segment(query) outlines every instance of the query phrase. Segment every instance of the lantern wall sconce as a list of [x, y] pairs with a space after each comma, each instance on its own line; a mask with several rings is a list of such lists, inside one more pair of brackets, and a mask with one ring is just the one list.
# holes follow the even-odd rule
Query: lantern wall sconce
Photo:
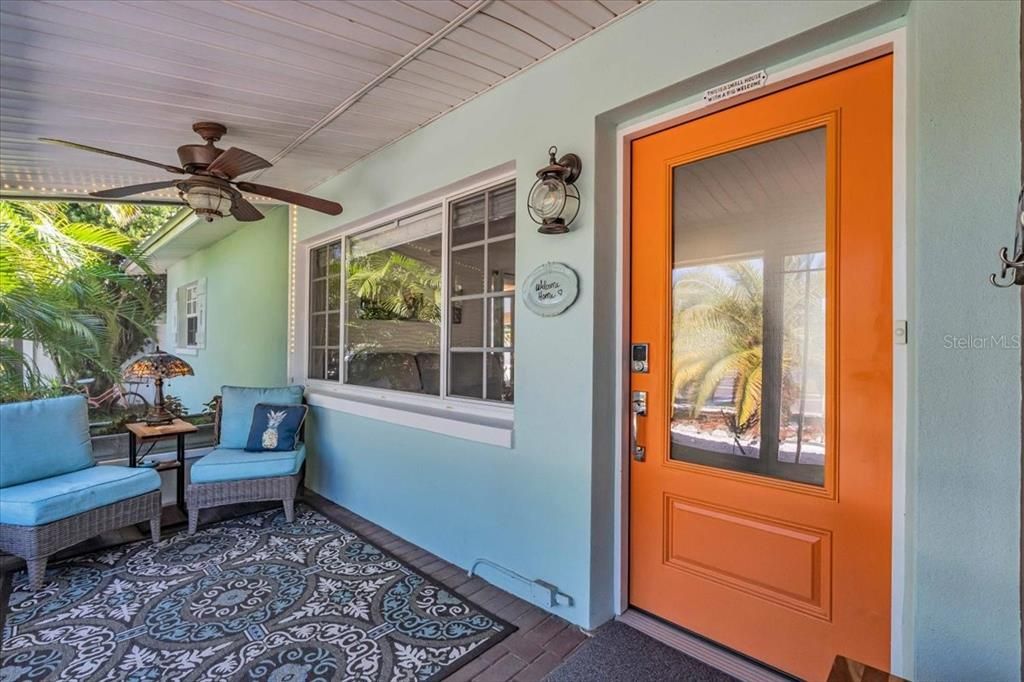
[[1024, 187], [1022, 187], [1018, 200], [1016, 214], [1015, 237], [1012, 255], [1005, 246], [1000, 250], [1001, 272], [999, 276], [992, 274], [989, 279], [992, 284], [1000, 288], [1008, 288], [1014, 285], [1024, 286]]
[[574, 183], [580, 176], [582, 165], [580, 157], [572, 153], [566, 154], [557, 159], [557, 147], [551, 146], [548, 151], [549, 155], [549, 164], [536, 172], [537, 179], [530, 191], [528, 198], [528, 212], [532, 220], [540, 225], [538, 232], [545, 234], [563, 234], [569, 232], [569, 226], [579, 213], [580, 205], [580, 194]]

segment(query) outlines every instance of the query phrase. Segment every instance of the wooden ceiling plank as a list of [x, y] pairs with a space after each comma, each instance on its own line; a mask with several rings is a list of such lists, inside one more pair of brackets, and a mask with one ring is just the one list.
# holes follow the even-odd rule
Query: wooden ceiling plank
[[506, 74], [494, 71], [472, 62], [449, 54], [432, 47], [418, 57], [418, 61], [430, 64], [448, 70], [449, 72], [470, 77], [475, 81], [484, 83], [488, 86], [504, 78]]
[[500, 59], [491, 54], [487, 54], [453, 41], [450, 36], [435, 45], [432, 50], [476, 64], [504, 77], [511, 75], [519, 70], [519, 68]]
[[563, 33], [551, 25], [528, 13], [528, 8], [521, 3], [517, 5], [501, 0], [497, 0], [485, 9], [486, 14], [530, 34], [552, 49], [557, 49], [569, 43], [575, 36], [571, 34]]
[[[160, 89], [170, 87], [171, 83], [184, 84], [198, 94], [238, 93], [254, 102], [277, 102], [282, 106], [305, 106], [321, 110], [330, 105], [326, 100], [318, 102], [306, 100], [294, 92], [264, 92], [254, 88], [251, 84], [245, 84], [213, 73], [206, 75], [206, 80], [199, 78], [200, 73], [193, 73], [187, 76], [157, 69], [154, 65], [144, 67], [123, 63], [113, 58], [112, 53], [101, 55], [85, 53], [70, 45], [65, 48], [43, 48], [22, 44], [20, 52], [24, 62], [30, 62], [55, 68], [65, 67], [64, 62], [74, 61], [73, 68], [88, 69], [92, 67], [100, 70], [118, 68], [124, 73], [131, 73], [137, 76], [140, 83], [148, 80], [151, 84], [156, 80], [160, 83]], [[15, 47], [12, 41], [4, 41], [7, 48]]]
[[411, 99], [403, 94], [392, 91], [382, 85], [369, 93], [361, 102], [376, 105], [383, 109], [396, 112], [421, 121], [449, 108], [449, 105], [420, 99]]
[[[384, 14], [379, 14], [355, 2], [337, 2], [337, 0], [303, 0], [308, 4], [322, 10], [372, 28], [386, 35], [401, 39], [413, 46], [427, 39], [438, 28], [443, 27], [444, 22], [440, 22], [440, 26], [432, 30], [421, 28], [396, 19]], [[374, 0], [374, 5], [386, 5], [390, 10], [398, 3], [383, 3], [378, 0]]]
[[[285, 49], [320, 58], [341, 68], [361, 72], [364, 77], [370, 77], [382, 71], [392, 59], [389, 53], [362, 49], [346, 41], [310, 31], [249, 12], [241, 12], [223, 2], [209, 2], [205, 0], [177, 0], [173, 2], [149, 2], [145, 0], [120, 0], [135, 5], [141, 18], [135, 15], [129, 17], [135, 22], [144, 21], [149, 25], [161, 26], [180, 34], [194, 36], [209, 47], [227, 44], [242, 52], [259, 49], [258, 45], [269, 46], [277, 50]], [[181, 19], [182, 8], [187, 9], [188, 22]], [[102, 4], [94, 5], [90, 3], [87, 7], [107, 7]]]
[[[218, 31], [204, 27], [204, 22], [213, 25], [224, 24], [223, 20], [201, 11], [208, 3], [196, 5], [189, 0], [179, 0], [174, 6], [179, 11], [164, 13], [171, 3], [148, 3], [145, 16], [140, 18], [135, 12], [119, 13], [102, 3], [74, 3], [65, 11], [47, 12], [49, 5], [41, 2], [30, 3], [25, 13], [45, 21], [64, 22], [87, 34], [94, 34], [108, 41], [117, 42], [126, 34], [146, 37], [150, 42], [169, 44], [181, 49], [209, 55], [209, 60], [215, 63], [218, 54], [228, 52], [273, 63], [283, 64], [334, 80], [341, 78], [363, 85], [379, 71], [380, 67], [351, 57], [346, 62], [343, 55], [278, 35], [272, 40], [253, 40], [251, 36], [236, 35], [231, 24]], [[191, 23], [180, 19], [181, 8], [187, 9], [198, 23]], [[1, 11], [5, 17], [10, 14], [7, 3]]]
[[476, 51], [485, 52], [513, 66], [518, 70], [534, 62], [536, 60], [528, 54], [503, 44], [494, 41], [482, 34], [464, 27], [459, 27], [448, 36], [439, 45], [450, 41]]
[[395, 37], [380, 31], [372, 26], [358, 23], [312, 5], [292, 0], [224, 0], [229, 4], [273, 19], [309, 31], [345, 41], [371, 51], [388, 53], [391, 59], [399, 58], [418, 43]]
[[[262, 3], [252, 5], [231, 0], [222, 0], [218, 2], [207, 2], [203, 0], [181, 0], [189, 2], [199, 11], [220, 17], [222, 21], [211, 22], [211, 26], [229, 22], [236, 32], [247, 30], [253, 40], [265, 40], [275, 44], [279, 36], [292, 39], [311, 47], [315, 47], [344, 57], [343, 61], [347, 62], [351, 59], [359, 59], [366, 70], [379, 72], [400, 57], [398, 53], [380, 48], [295, 21], [288, 21], [261, 9]], [[122, 0], [159, 6], [165, 3], [151, 3], [146, 0]]]
[[525, 31], [509, 25], [490, 16], [478, 14], [465, 23], [465, 28], [482, 34], [494, 41], [511, 47], [530, 56], [535, 60], [543, 57], [551, 52], [551, 48], [539, 39]]
[[[214, 101], [198, 96], [194, 92], [184, 91], [172, 101], [157, 100], [149, 96], [153, 91], [121, 85], [116, 92], [103, 82], [85, 78], [75, 78], [75, 74], [58, 74], [54, 72], [39, 72], [39, 76], [13, 76], [8, 65], [0, 73], [6, 74], [0, 92], [6, 98], [18, 97], [31, 98], [37, 103], [44, 102], [60, 108], [75, 111], [95, 111], [109, 115], [116, 110], [167, 122], [171, 111], [191, 111], [218, 116], [230, 121], [244, 121], [247, 126], [254, 123], [287, 127], [296, 126], [307, 127], [313, 119], [310, 112], [283, 112], [268, 108], [264, 102], [257, 105], [227, 98]], [[67, 95], [75, 96], [75, 108], [67, 107]], [[4, 101], [3, 107], [12, 106], [17, 100]], [[31, 86], [38, 90], [27, 90]]]
[[507, 0], [510, 5], [531, 16], [563, 34], [575, 39], [589, 32], [592, 28], [589, 24], [555, 3], [549, 2], [535, 2], [531, 0]]
[[[398, 22], [424, 32], [430, 35], [443, 28], [450, 19], [444, 19], [417, 7], [397, 0], [349, 0], [346, 5], [355, 6], [368, 12], [376, 14]], [[336, 0], [324, 0], [328, 2], [333, 2]]]
[[596, 0], [554, 0], [559, 6], [574, 15], [594, 28], [602, 25], [616, 16], [613, 12]]
[[343, 126], [354, 121], [363, 120], [364, 122], [373, 120], [375, 122], [387, 124], [388, 135], [386, 137], [387, 141], [391, 141], [411, 129], [422, 125], [423, 119], [413, 120], [403, 118], [398, 110], [379, 111], [367, 106], [359, 108], [354, 107], [346, 112], [339, 120], [344, 122], [337, 125]]
[[443, 20], [447, 23], [455, 19], [466, 7], [450, 0], [401, 0], [403, 4], [409, 5]]
[[[274, 60], [266, 59], [249, 53], [244, 55], [232, 50], [220, 50], [216, 60], [217, 67], [220, 71], [262, 80], [268, 83], [302, 81], [311, 91], [323, 90], [324, 76], [313, 76], [308, 67], [308, 58], [303, 68]], [[98, 29], [94, 26], [85, 26], [38, 19], [4, 12], [4, 37], [16, 37], [26, 33], [39, 36], [35, 42], [51, 39], [74, 42], [100, 50], [109, 49], [109, 39], [105, 37], [98, 42], [93, 37]], [[208, 68], [211, 63], [211, 53], [180, 49], [182, 45], [171, 45], [165, 42], [147, 39], [147, 35], [139, 32], [129, 32], [129, 36], [117, 34], [116, 49], [133, 53], [135, 60], [153, 58], [198, 68]], [[342, 87], [355, 90], [366, 81], [332, 75], [330, 79]]]
[[[417, 58], [404, 66], [400, 71], [393, 75], [405, 72], [407, 80], [418, 82], [459, 97], [461, 101], [488, 87], [490, 83], [469, 78]], [[496, 82], [497, 78], [491, 82]]]
[[618, 15], [634, 9], [643, 0], [598, 0], [602, 5], [611, 12]]
[[49, 66], [60, 65], [60, 61], [72, 56], [78, 68], [97, 69], [96, 65], [115, 65], [124, 62], [125, 66], [117, 75], [121, 84], [144, 83], [154, 86], [170, 79], [193, 84], [193, 91], [203, 93], [221, 89], [247, 93], [253, 101], [260, 99], [284, 99], [321, 109], [330, 106], [333, 100], [331, 93], [305, 89], [284, 81], [244, 78], [204, 67], [184, 65], [160, 60], [151, 61], [147, 66], [129, 60], [132, 53], [110, 48], [102, 53], [96, 53], [87, 47], [73, 41], [62, 41], [60, 48], [50, 48], [23, 41], [13, 35], [3, 41], [0, 53], [2, 59]]
[[398, 79], [390, 78], [373, 90], [389, 90], [393, 93], [400, 93], [411, 96], [423, 98], [428, 102], [442, 104], [447, 107], [453, 106], [461, 100], [457, 97], [423, 85], [419, 82], [415, 82], [404, 79]]

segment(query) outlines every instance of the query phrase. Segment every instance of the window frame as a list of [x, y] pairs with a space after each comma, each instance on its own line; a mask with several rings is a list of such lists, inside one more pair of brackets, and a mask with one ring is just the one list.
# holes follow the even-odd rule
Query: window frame
[[[199, 286], [197, 281], [184, 286], [184, 299], [185, 313], [183, 317], [183, 335], [186, 348], [198, 348], [199, 319]], [[195, 319], [195, 328], [194, 337], [190, 342], [189, 335], [189, 320]], [[193, 307], [190, 313], [190, 305]]]
[[[474, 194], [495, 189], [516, 181], [514, 169], [482, 174], [478, 179], [454, 184], [417, 199], [394, 206], [343, 226], [328, 230], [300, 243], [296, 253], [296, 284], [298, 288], [295, 328], [298, 335], [292, 357], [292, 374], [301, 378], [312, 393], [373, 404], [381, 404], [420, 413], [458, 419], [465, 418], [500, 428], [510, 428], [514, 407], [512, 403], [447, 395], [449, 382], [450, 273], [451, 205]], [[436, 208], [440, 208], [442, 252], [441, 265], [444, 294], [440, 324], [440, 394], [435, 396], [383, 388], [367, 387], [345, 383], [347, 369], [344, 358], [347, 341], [345, 329], [349, 306], [344, 269], [349, 253], [349, 239]], [[341, 239], [341, 259], [342, 265], [340, 323], [341, 365], [337, 381], [309, 377], [309, 339], [311, 287], [310, 283], [311, 253], [318, 248]], [[515, 344], [513, 339], [513, 364]]]
[[[509, 182], [494, 184], [483, 189], [447, 199], [449, 207], [463, 200], [479, 195], [483, 198], [483, 221], [486, 227], [483, 239], [452, 246], [443, 247], [445, 255], [445, 263], [449, 269], [455, 252], [481, 247], [483, 251], [483, 261], [484, 279], [481, 294], [453, 294], [452, 282], [447, 273], [444, 273], [446, 314], [450, 315], [454, 302], [482, 301], [481, 313], [483, 330], [481, 341], [483, 346], [455, 346], [445, 343], [443, 347], [446, 362], [442, 367], [442, 392], [451, 398], [489, 404], [514, 405], [514, 401], [495, 400], [487, 397], [487, 359], [489, 355], [509, 352], [512, 356], [512, 384], [514, 393], [516, 319], [515, 302], [519, 287], [514, 281], [512, 292], [503, 290], [489, 291], [490, 260], [490, 245], [508, 241], [516, 242], [517, 236], [515, 229], [509, 234], [490, 236], [490, 194], [508, 186]], [[451, 395], [451, 358], [456, 352], [481, 356], [481, 375], [483, 398], [476, 398]], [[493, 313], [492, 302], [512, 298], [512, 340], [510, 346], [486, 346], [488, 332], [493, 330], [493, 321], [489, 326], [488, 321]], [[451, 212], [449, 208], [445, 225], [445, 233], [450, 239], [452, 227], [449, 223]], [[446, 322], [446, 331], [450, 334], [452, 322], [449, 318]], [[517, 210], [513, 215], [519, 215]]]
[[[180, 354], [195, 355], [206, 347], [206, 331], [205, 327], [206, 305], [206, 278], [201, 278], [179, 285], [174, 291], [173, 319], [168, 331], [176, 352]], [[196, 327], [194, 343], [188, 343], [188, 319], [196, 319]], [[194, 305], [194, 312], [188, 313], [190, 297]]]
[[[344, 263], [346, 238], [340, 237], [320, 244], [308, 250], [306, 254], [308, 271], [305, 280], [307, 290], [306, 317], [305, 327], [306, 333], [306, 366], [304, 372], [307, 381], [311, 380], [310, 373], [311, 350], [309, 342], [309, 338], [315, 315], [322, 315], [324, 319], [324, 334], [323, 343], [318, 345], [323, 354], [324, 378], [315, 380], [330, 383], [334, 382], [326, 378], [329, 354], [335, 347], [330, 344], [329, 322], [332, 314], [339, 314], [339, 325], [343, 323], [345, 311], [344, 299]], [[314, 279], [324, 282], [324, 310], [312, 311], [310, 301], [312, 297], [312, 278], [310, 274], [313, 253], [321, 248], [327, 249], [325, 275]], [[330, 283], [332, 278], [330, 274], [331, 256], [330, 249], [334, 243], [339, 243], [339, 284], [343, 287], [339, 294], [339, 307], [336, 311], [330, 308]], [[343, 353], [344, 347], [340, 327], [337, 348], [339, 363], [339, 382], [343, 382], [344, 368]]]

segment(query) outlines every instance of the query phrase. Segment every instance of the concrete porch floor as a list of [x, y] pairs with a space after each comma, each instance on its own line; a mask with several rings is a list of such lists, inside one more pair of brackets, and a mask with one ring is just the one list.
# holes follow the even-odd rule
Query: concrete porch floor
[[[488, 583], [479, 577], [469, 578], [465, 569], [454, 565], [410, 543], [385, 529], [310, 491], [304, 491], [299, 500], [308, 502], [335, 522], [359, 534], [364, 538], [518, 628], [513, 634], [447, 678], [451, 682], [538, 682], [572, 653], [586, 638], [578, 627]], [[101, 535], [57, 554], [52, 562], [116, 545], [148, 538], [148, 527], [131, 526]], [[253, 503], [226, 506], [202, 511], [199, 518], [202, 525], [274, 507], [276, 503]], [[184, 530], [182, 514], [174, 507], [164, 507], [165, 534]], [[3, 554], [0, 558], [0, 585], [6, 586], [6, 572], [23, 569], [22, 560]], [[8, 596], [4, 588], [0, 601], [5, 613]], [[0, 614], [0, 628], [3, 624], [3, 614]]]

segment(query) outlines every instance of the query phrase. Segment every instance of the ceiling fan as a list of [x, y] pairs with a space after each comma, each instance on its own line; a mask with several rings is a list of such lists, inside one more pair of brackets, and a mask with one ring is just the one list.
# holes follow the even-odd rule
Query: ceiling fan
[[224, 150], [213, 145], [228, 131], [224, 125], [213, 122], [197, 122], [191, 128], [204, 139], [206, 144], [188, 144], [178, 147], [177, 152], [181, 167], [169, 165], [87, 145], [51, 138], [39, 138], [43, 142], [53, 143], [150, 165], [177, 174], [188, 175], [183, 179], [147, 183], [91, 192], [91, 196], [102, 198], [120, 198], [175, 186], [181, 199], [208, 223], [229, 213], [238, 221], [259, 221], [264, 215], [242, 196], [242, 191], [279, 200], [331, 215], [339, 215], [343, 209], [339, 203], [284, 189], [248, 182], [234, 180], [240, 175], [271, 167], [271, 163], [253, 153], [234, 147]]

